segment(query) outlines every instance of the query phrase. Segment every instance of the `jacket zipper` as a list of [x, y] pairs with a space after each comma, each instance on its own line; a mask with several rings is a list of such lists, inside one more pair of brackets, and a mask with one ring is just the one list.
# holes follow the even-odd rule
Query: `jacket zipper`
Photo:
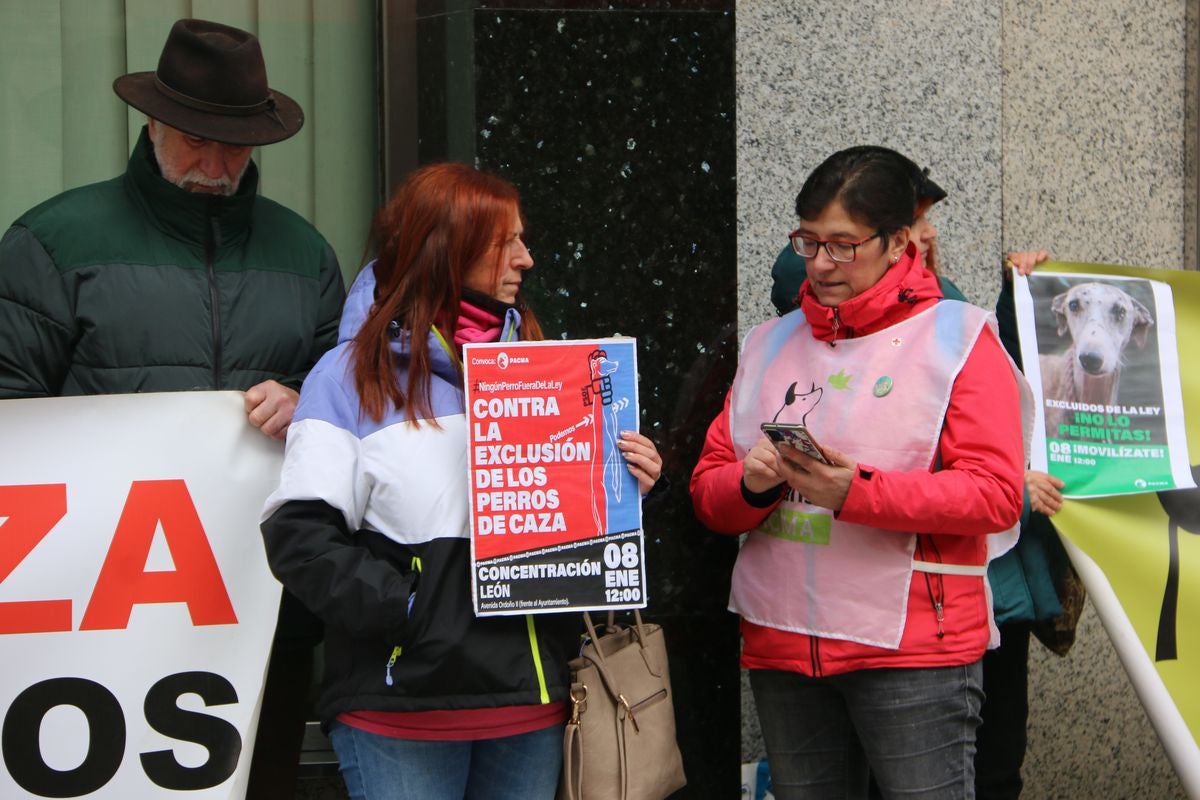
[[219, 296], [215, 267], [216, 254], [221, 242], [219, 219], [212, 215], [208, 220], [209, 224], [206, 239], [206, 268], [209, 286], [211, 309], [211, 332], [213, 343], [213, 385], [216, 390], [222, 389], [221, 377], [222, 365], [221, 321], [220, 317]]
[[386, 667], [385, 682], [388, 687], [393, 686], [394, 681], [392, 676], [391, 671], [402, 651], [402, 647], [397, 645], [393, 649], [387, 662]]
[[829, 347], [835, 347], [838, 334], [841, 328], [841, 322], [838, 308], [836, 306], [832, 308], [832, 316], [831, 320], [832, 334], [829, 343]]
[[[390, 687], [394, 685], [394, 680], [392, 674], [392, 669], [402, 653], [402, 645], [394, 646], [386, 663], [385, 670], [385, 684]], [[421, 573], [423, 565], [420, 556], [413, 556], [411, 560], [411, 568], [414, 572]], [[411, 592], [407, 602], [407, 612], [410, 616], [415, 599], [415, 592]]]
[[[944, 622], [945, 618], [944, 613], [945, 592], [943, 578], [940, 573], [931, 576], [929, 572], [923, 572], [928, 595], [935, 614], [937, 625], [936, 635], [939, 640], [945, 637]], [[916, 540], [918, 557], [922, 560], [928, 560], [923, 544], [925, 537], [919, 533]], [[937, 563], [941, 563], [940, 553], [932, 539], [928, 539], [929, 544]]]

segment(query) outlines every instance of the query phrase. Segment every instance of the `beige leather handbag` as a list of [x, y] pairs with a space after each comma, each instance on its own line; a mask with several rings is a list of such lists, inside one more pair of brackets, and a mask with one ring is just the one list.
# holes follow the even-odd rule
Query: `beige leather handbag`
[[612, 611], [599, 636], [589, 613], [583, 614], [589, 637], [579, 657], [570, 661], [572, 713], [564, 735], [563, 776], [558, 797], [562, 800], [662, 800], [686, 784], [681, 754], [678, 746], [665, 641], [660, 625], [643, 623], [640, 613], [635, 609], [633, 626], [616, 624]]

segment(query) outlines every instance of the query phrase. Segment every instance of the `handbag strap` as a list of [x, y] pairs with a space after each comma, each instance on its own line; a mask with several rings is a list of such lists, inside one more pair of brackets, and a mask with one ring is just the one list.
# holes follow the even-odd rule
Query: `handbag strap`
[[586, 697], [586, 690], [581, 687], [579, 694], [573, 685], [571, 691], [573, 706], [572, 716], [565, 727], [563, 746], [563, 776], [564, 800], [582, 800], [583, 792], [583, 750], [582, 731], [579, 719], [580, 707]]
[[[583, 616], [593, 643], [592, 652], [585, 652], [581, 655], [594, 665], [606, 690], [614, 702], [624, 710], [624, 714], [629, 718], [636, 732], [640, 727], [635, 717], [630, 703], [608, 667], [600, 644], [600, 640], [589, 613], [585, 611]], [[644, 650], [646, 646], [645, 632], [639, 610], [634, 609], [635, 621], [635, 634], [639, 648]], [[615, 630], [614, 613], [609, 611], [608, 630]]]
[[[597, 655], [597, 658], [592, 661], [604, 664], [604, 654], [600, 644], [600, 638], [589, 611], [584, 611], [583, 615], [586, 628]], [[634, 617], [633, 628], [640, 647], [645, 647], [646, 635], [642, 618], [639, 609], [633, 609]], [[615, 612], [610, 610], [607, 617], [606, 631], [612, 631], [618, 629], [615, 620]]]
[[[563, 742], [563, 775], [559, 800], [583, 800], [584, 745], [583, 738], [583, 729], [579, 718], [581, 705], [586, 697], [586, 687], [580, 687], [583, 691], [577, 694], [576, 686], [571, 689], [573, 706], [572, 716], [565, 726]], [[618, 781], [620, 796], [611, 800], [629, 800], [630, 779], [627, 748], [628, 744], [622, 727], [619, 722], [614, 735], [617, 749]], [[595, 766], [594, 755], [591, 764]]]

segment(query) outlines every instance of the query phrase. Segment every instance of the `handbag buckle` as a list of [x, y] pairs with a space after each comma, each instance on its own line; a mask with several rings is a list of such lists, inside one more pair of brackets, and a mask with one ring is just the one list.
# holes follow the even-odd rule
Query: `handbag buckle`
[[572, 704], [572, 709], [570, 723], [577, 724], [580, 722], [580, 714], [586, 710], [586, 702], [587, 688], [586, 684], [580, 684], [577, 689], [574, 685], [570, 691], [570, 696]]

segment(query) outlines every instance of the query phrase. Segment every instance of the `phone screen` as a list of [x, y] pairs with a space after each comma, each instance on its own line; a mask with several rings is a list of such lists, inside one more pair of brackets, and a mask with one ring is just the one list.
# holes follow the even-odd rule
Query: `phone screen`
[[824, 454], [807, 428], [798, 424], [765, 422], [760, 426], [765, 435], [776, 444], [784, 443], [826, 464], [831, 463]]

